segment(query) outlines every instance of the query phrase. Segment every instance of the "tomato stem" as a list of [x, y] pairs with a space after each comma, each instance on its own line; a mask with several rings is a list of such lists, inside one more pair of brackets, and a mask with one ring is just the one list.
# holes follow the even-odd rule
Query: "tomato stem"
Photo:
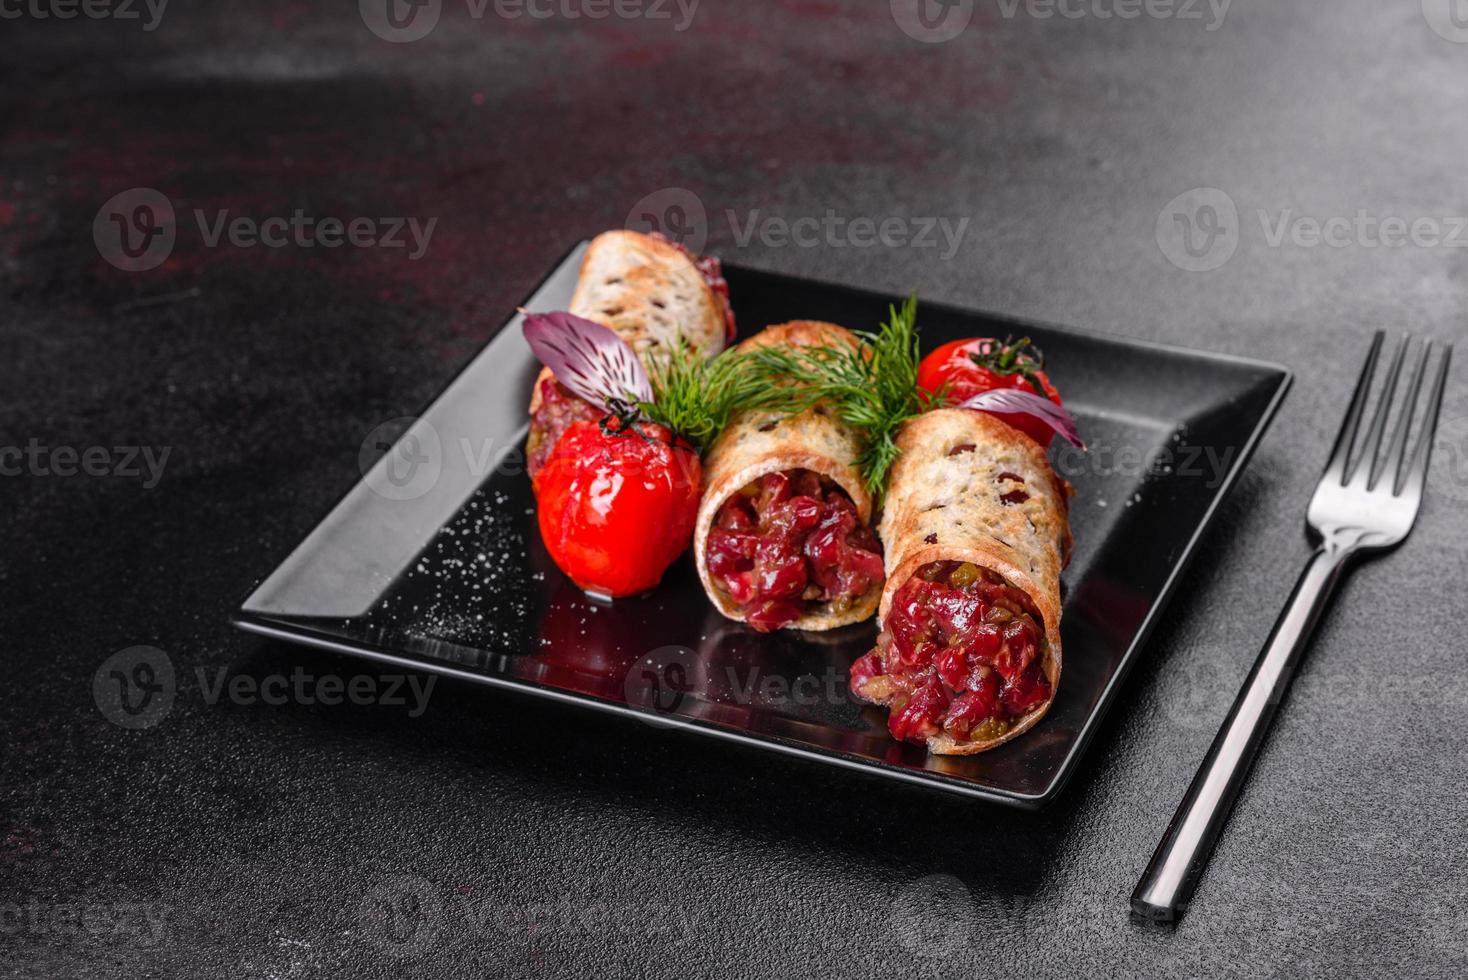
[[697, 456], [696, 450], [675, 433], [670, 432], [667, 441], [651, 436], [643, 429], [642, 424], [645, 420], [639, 407], [618, 399], [609, 399], [608, 405], [613, 410], [599, 420], [599, 425], [603, 434], [611, 438], [620, 438], [631, 434], [637, 436], [650, 444], [660, 444], [676, 451], [691, 453]]
[[971, 360], [978, 366], [1000, 376], [1021, 375], [1039, 396], [1048, 398], [1048, 394], [1037, 376], [1039, 371], [1044, 370], [1044, 354], [1027, 336], [1016, 340], [1011, 336], [1007, 336], [1004, 342], [992, 341], [981, 350], [969, 354]]

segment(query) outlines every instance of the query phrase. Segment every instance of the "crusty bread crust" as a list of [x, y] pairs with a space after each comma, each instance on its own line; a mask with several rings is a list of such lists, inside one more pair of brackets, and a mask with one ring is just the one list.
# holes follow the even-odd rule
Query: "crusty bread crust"
[[[702, 584], [711, 602], [728, 618], [745, 621], [737, 604], [713, 584], [706, 562], [706, 542], [720, 507], [742, 488], [766, 474], [797, 469], [808, 469], [833, 481], [848, 493], [863, 524], [871, 520], [872, 500], [854, 463], [861, 449], [857, 434], [835, 417], [824, 404], [789, 417], [776, 412], [751, 410], [737, 414], [711, 448], [704, 462], [705, 484], [694, 532], [695, 561]], [[848, 330], [832, 324], [815, 321], [797, 321], [770, 327], [740, 344], [740, 351], [766, 345], [815, 346], [858, 342]], [[829, 630], [870, 618], [877, 606], [881, 589], [876, 587], [845, 611], [838, 613], [820, 603], [786, 628], [813, 631]]]
[[[725, 319], [718, 299], [688, 255], [668, 243], [637, 232], [616, 229], [597, 236], [588, 246], [568, 312], [610, 327], [628, 342], [644, 361], [676, 344], [680, 335], [708, 357], [724, 349]], [[543, 368], [533, 387], [529, 411], [533, 414], [540, 403], [540, 384], [551, 372]]]
[[[1029, 712], [1002, 736], [985, 742], [959, 743], [942, 734], [927, 740], [933, 754], [972, 754], [994, 748], [1032, 728], [1047, 713], [1059, 683], [1061, 669], [1060, 606], [1060, 573], [1069, 556], [1071, 537], [1064, 488], [1054, 474], [1042, 449], [1032, 440], [990, 415], [959, 409], [941, 409], [907, 421], [896, 439], [901, 453], [891, 472], [879, 533], [884, 546], [887, 578], [879, 613], [885, 619], [896, 591], [923, 566], [941, 560], [967, 561], [993, 571], [1029, 595], [1042, 616], [1045, 640], [1041, 666], [1051, 686], [1051, 699]], [[1021, 488], [1030, 497], [1018, 504], [1004, 504], [1000, 495]], [[1000, 478], [1001, 473], [1020, 476], [1024, 483]], [[975, 449], [949, 455], [957, 447], [969, 445]]]

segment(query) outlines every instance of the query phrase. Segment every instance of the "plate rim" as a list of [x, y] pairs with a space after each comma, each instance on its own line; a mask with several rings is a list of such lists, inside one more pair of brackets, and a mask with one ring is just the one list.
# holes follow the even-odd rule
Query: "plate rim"
[[[847, 769], [874, 777], [894, 778], [911, 785], [1034, 812], [1050, 804], [1066, 787], [1166, 609], [1231, 491], [1247, 468], [1294, 383], [1295, 373], [1284, 365], [1262, 359], [1113, 334], [946, 303], [925, 301], [926, 305], [961, 315], [1032, 327], [1113, 344], [1256, 369], [1273, 378], [1273, 392], [1200, 519], [1196, 523], [1112, 673], [1044, 789], [1034, 793], [991, 788], [937, 772], [889, 766], [879, 761], [851, 758], [823, 748], [798, 744], [775, 735], [747, 733], [694, 718], [676, 720], [626, 705], [521, 679], [482, 673], [402, 654], [370, 643], [312, 629], [308, 624], [249, 611], [256, 593], [366, 477], [359, 477], [288, 553], [260, 578], [229, 618], [230, 626], [251, 634], [335, 653], [595, 710], [647, 723], [652, 715], [658, 725]], [[798, 285], [831, 287], [890, 303], [894, 296], [881, 290], [727, 262], [725, 267]], [[477, 349], [419, 410], [420, 416], [427, 412], [516, 317], [511, 316], [485, 337]], [[531, 297], [589, 240], [583, 239], [567, 248], [526, 295]]]
[[[1141, 348], [1161, 353], [1233, 364], [1240, 367], [1258, 368], [1279, 374], [1286, 393], [1293, 383], [1295, 371], [1281, 363], [1245, 355], [1184, 346], [1180, 344], [1105, 332], [1093, 328], [1077, 327], [1038, 318], [1028, 318], [978, 307], [967, 307], [943, 300], [931, 300], [919, 298], [919, 313], [925, 308], [935, 308], [967, 316], [973, 316], [1026, 327], [1039, 327], [1048, 331], [1082, 337], [1102, 342]], [[744, 272], [787, 281], [793, 284], [813, 284], [841, 289], [890, 303], [896, 295], [885, 292], [881, 289], [767, 269], [725, 261], [724, 265]], [[1271, 416], [1261, 416], [1261, 422], [1273, 420]]]

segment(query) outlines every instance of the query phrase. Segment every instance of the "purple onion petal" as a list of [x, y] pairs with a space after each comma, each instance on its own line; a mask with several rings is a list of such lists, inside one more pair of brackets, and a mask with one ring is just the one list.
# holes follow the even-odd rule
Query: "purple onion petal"
[[632, 403], [653, 401], [653, 393], [644, 366], [631, 347], [613, 329], [563, 311], [547, 314], [525, 313], [523, 333], [536, 356], [553, 374], [559, 382], [578, 397], [609, 410], [613, 400]]
[[1080, 438], [1075, 421], [1064, 408], [1047, 399], [1031, 393], [1016, 389], [992, 389], [974, 395], [957, 407], [966, 409], [1005, 414], [1024, 414], [1039, 420], [1078, 448], [1084, 449], [1085, 445]]

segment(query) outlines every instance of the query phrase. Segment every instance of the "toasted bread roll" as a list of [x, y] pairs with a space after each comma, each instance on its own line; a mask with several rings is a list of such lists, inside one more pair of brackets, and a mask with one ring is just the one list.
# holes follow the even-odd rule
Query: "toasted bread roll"
[[[619, 230], [602, 233], [589, 244], [568, 312], [614, 329], [644, 360], [678, 343], [680, 337], [709, 357], [719, 352], [726, 344], [726, 301], [714, 290], [687, 251], [665, 240], [631, 231]], [[529, 410], [533, 416], [541, 401], [541, 382], [552, 375], [543, 368], [533, 390]]]
[[[852, 690], [861, 698], [889, 707], [894, 736], [923, 742], [937, 754], [973, 754], [1005, 743], [1031, 728], [1049, 711], [1061, 674], [1060, 573], [1069, 556], [1071, 538], [1066, 491], [1038, 444], [994, 417], [958, 408], [928, 412], [906, 423], [896, 440], [901, 453], [891, 472], [879, 533], [886, 553], [887, 580], [880, 605], [881, 634], [877, 649], [852, 666]], [[992, 713], [983, 714], [993, 684]], [[1005, 705], [1021, 706], [1017, 714], [1006, 710]], [[953, 659], [954, 648], [969, 657]]]
[[[711, 601], [725, 616], [767, 629], [750, 602], [741, 602], [720, 585], [720, 575], [711, 569], [710, 539], [722, 514], [729, 521], [725, 505], [738, 495], [746, 496], [751, 512], [770, 503], [770, 491], [760, 489], [762, 479], [772, 476], [800, 481], [799, 485], [816, 493], [825, 509], [822, 520], [831, 515], [831, 507], [844, 508], [842, 500], [827, 503], [833, 492], [854, 508], [856, 530], [843, 533], [840, 545], [826, 550], [814, 545], [807, 552], [816, 555], [798, 574], [805, 574], [807, 597], [800, 598], [801, 613], [780, 627], [807, 630], [827, 630], [870, 618], [880, 598], [881, 580], [876, 541], [868, 526], [872, 515], [872, 499], [855, 464], [861, 448], [857, 434], [835, 416], [827, 405], [819, 404], [795, 416], [759, 409], [740, 412], [715, 442], [705, 459], [705, 485], [694, 533], [695, 558], [700, 578]], [[840, 326], [814, 321], [796, 321], [769, 328], [742, 343], [740, 351], [766, 345], [807, 346], [857, 345], [856, 337]], [[844, 567], [871, 565], [875, 575], [869, 578], [858, 575], [845, 581], [865, 585], [860, 594], [823, 598], [829, 591], [818, 584], [833, 563]], [[755, 526], [748, 533], [759, 539], [768, 536], [769, 512], [752, 514]], [[752, 573], [756, 579], [770, 575], [768, 559], [759, 559]], [[845, 550], [847, 543], [859, 544], [864, 538], [869, 550], [855, 556]]]

